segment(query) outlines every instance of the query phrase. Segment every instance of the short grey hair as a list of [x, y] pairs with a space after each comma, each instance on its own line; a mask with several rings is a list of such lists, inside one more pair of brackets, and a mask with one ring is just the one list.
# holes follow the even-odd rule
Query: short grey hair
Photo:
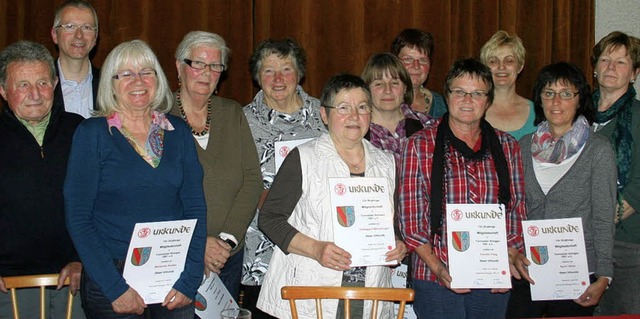
[[287, 38], [283, 40], [277, 40], [269, 39], [262, 41], [254, 51], [250, 59], [249, 64], [251, 74], [255, 82], [259, 84], [259, 75], [263, 60], [273, 54], [276, 54], [279, 58], [284, 59], [291, 58], [294, 64], [298, 78], [298, 83], [305, 76], [306, 68], [306, 53], [295, 40]]
[[221, 51], [221, 62], [227, 69], [227, 64], [230, 50], [226, 45], [225, 40], [219, 35], [214, 33], [202, 31], [192, 31], [186, 34], [176, 49], [175, 56], [176, 60], [182, 63], [184, 59], [191, 59], [191, 55], [194, 49], [201, 47], [208, 47], [218, 49]]
[[46, 64], [49, 69], [52, 82], [56, 79], [56, 72], [53, 58], [49, 50], [42, 45], [31, 41], [18, 41], [8, 46], [0, 52], [0, 86], [6, 88], [6, 81], [8, 76], [7, 71], [9, 64], [13, 62], [41, 62]]
[[82, 0], [67, 0], [59, 6], [56, 10], [54, 18], [53, 26], [54, 28], [62, 23], [61, 18], [62, 12], [65, 8], [69, 7], [73, 7], [83, 9], [87, 9], [91, 10], [94, 18], [95, 24], [95, 28], [98, 29], [98, 18], [97, 13], [93, 5], [89, 2]]
[[98, 110], [93, 114], [97, 116], [109, 116], [116, 112], [120, 111], [114, 85], [117, 80], [113, 78], [118, 72], [122, 68], [129, 64], [146, 68], [151, 68], [155, 70], [157, 74], [157, 87], [155, 96], [151, 104], [151, 109], [164, 113], [168, 112], [173, 107], [173, 97], [165, 74], [156, 56], [148, 44], [141, 40], [133, 40], [128, 42], [124, 42], [115, 47], [107, 56], [102, 66], [97, 99]]

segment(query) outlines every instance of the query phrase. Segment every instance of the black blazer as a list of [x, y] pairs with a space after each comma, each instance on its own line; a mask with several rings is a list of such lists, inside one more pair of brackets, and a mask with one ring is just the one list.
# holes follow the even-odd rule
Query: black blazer
[[[100, 78], [100, 69], [96, 68], [92, 63], [91, 65], [92, 73], [93, 77], [92, 81], [93, 95], [93, 109], [96, 110], [96, 101], [98, 89], [98, 86]], [[59, 80], [54, 90], [54, 96], [53, 109], [65, 109], [64, 100], [62, 93], [61, 84]], [[60, 72], [58, 68], [57, 60], [54, 64], [56, 69], [56, 75], [60, 78]]]

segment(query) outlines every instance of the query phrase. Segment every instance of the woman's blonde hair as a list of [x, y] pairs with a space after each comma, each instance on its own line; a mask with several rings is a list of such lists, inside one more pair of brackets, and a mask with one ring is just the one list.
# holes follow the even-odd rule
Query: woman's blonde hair
[[151, 104], [151, 109], [164, 113], [168, 112], [172, 108], [173, 102], [173, 98], [168, 83], [167, 79], [156, 56], [147, 43], [141, 40], [134, 40], [122, 43], [117, 46], [109, 53], [102, 66], [96, 103], [97, 103], [98, 110], [94, 112], [94, 116], [109, 116], [116, 112], [120, 111], [120, 107], [118, 103], [118, 98], [115, 91], [114, 82], [119, 80], [113, 78], [120, 70], [128, 65], [144, 68], [150, 68], [156, 71], [156, 92]]
[[526, 52], [521, 39], [516, 35], [509, 35], [507, 31], [500, 30], [495, 33], [482, 47], [480, 53], [480, 59], [482, 63], [487, 64], [490, 56], [495, 53], [496, 50], [503, 46], [510, 46], [515, 54], [517, 60], [520, 68], [524, 65]]

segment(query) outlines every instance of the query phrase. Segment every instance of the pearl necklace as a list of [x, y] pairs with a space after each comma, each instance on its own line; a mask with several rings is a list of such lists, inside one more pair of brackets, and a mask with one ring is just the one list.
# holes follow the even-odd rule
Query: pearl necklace
[[189, 126], [193, 135], [198, 136], [203, 136], [209, 133], [210, 126], [212, 109], [211, 100], [211, 96], [207, 102], [207, 118], [205, 124], [205, 128], [200, 132], [196, 132], [191, 125], [188, 120], [181, 101], [180, 94], [180, 90], [178, 90], [176, 94], [176, 101], [180, 111], [182, 117]]

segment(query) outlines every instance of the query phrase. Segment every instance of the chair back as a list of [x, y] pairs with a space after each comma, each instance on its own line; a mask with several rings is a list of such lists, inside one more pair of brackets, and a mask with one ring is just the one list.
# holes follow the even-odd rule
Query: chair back
[[[48, 286], [57, 286], [59, 275], [57, 274], [43, 274], [41, 275], [30, 275], [22, 276], [2, 277], [6, 284], [6, 288], [10, 290], [14, 315], [14, 319], [19, 319], [18, 304], [16, 293], [16, 289], [23, 288], [33, 288], [40, 287], [40, 318], [45, 319], [45, 288]], [[69, 289], [67, 306], [66, 319], [71, 319], [72, 313], [73, 297]], [[69, 278], [67, 278], [64, 284], [65, 286], [69, 285]]]
[[360, 287], [330, 287], [308, 286], [284, 286], [281, 290], [281, 297], [286, 300], [289, 300], [292, 314], [292, 318], [297, 319], [298, 317], [295, 301], [301, 299], [315, 299], [316, 306], [317, 318], [322, 319], [322, 299], [337, 299], [344, 300], [344, 318], [350, 319], [350, 300], [372, 300], [371, 319], [375, 318], [378, 310], [378, 301], [385, 301], [400, 302], [399, 310], [397, 315], [397, 319], [403, 319], [406, 303], [414, 300], [414, 290], [407, 288], [382, 288]]

